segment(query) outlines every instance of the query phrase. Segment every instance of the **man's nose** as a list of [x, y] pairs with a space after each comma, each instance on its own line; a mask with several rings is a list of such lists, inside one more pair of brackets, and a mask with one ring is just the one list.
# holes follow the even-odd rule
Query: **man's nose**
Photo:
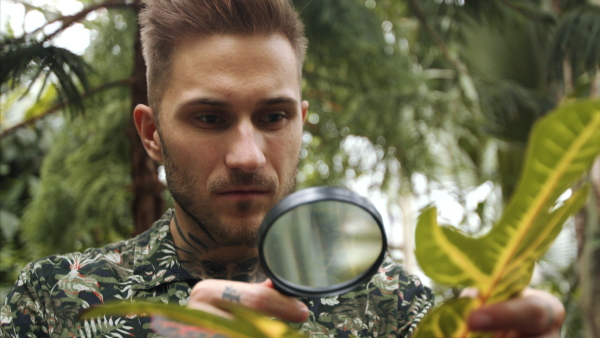
[[229, 150], [226, 156], [225, 161], [228, 168], [242, 170], [243, 172], [252, 173], [257, 171], [267, 162], [263, 152], [263, 140], [261, 134], [251, 122], [242, 122], [234, 128], [234, 131], [231, 135]]

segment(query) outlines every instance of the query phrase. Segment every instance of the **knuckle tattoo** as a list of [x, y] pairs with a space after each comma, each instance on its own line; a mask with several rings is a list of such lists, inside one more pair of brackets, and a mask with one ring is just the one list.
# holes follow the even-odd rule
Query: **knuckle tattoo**
[[231, 286], [226, 286], [224, 291], [222, 295], [222, 299], [226, 301], [228, 301], [236, 303], [240, 303], [241, 294], [233, 287]]

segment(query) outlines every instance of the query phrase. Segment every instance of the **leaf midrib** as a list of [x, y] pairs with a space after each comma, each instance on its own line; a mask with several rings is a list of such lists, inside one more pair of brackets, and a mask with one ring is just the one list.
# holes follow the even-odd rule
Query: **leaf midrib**
[[493, 271], [492, 276], [492, 282], [487, 290], [481, 290], [481, 297], [479, 297], [483, 306], [491, 295], [493, 290], [501, 278], [511, 259], [514, 255], [526, 234], [530, 229], [534, 220], [541, 212], [550, 195], [549, 191], [552, 191], [563, 176], [566, 170], [575, 157], [579, 155], [579, 151], [594, 134], [596, 128], [600, 128], [600, 115], [595, 111], [590, 122], [580, 135], [565, 152], [565, 156], [559, 162], [556, 170], [554, 170], [547, 180], [538, 194], [539, 198], [534, 201], [534, 207], [529, 208], [527, 213], [522, 217], [518, 224], [527, 224], [523, 227], [518, 227], [517, 236], [510, 236], [514, 239], [508, 242], [508, 248], [501, 256], [500, 262]]

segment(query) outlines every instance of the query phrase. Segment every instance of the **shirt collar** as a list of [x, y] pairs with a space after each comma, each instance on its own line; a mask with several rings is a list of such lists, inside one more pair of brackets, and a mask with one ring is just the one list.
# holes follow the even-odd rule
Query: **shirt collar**
[[174, 214], [174, 209], [169, 209], [162, 217], [153, 224], [151, 228], [134, 239], [135, 243], [135, 248], [133, 270], [133, 278], [137, 281], [132, 285], [132, 289], [146, 289], [154, 288], [162, 284], [183, 281], [189, 283], [198, 279], [194, 277], [185, 270], [177, 257], [176, 250], [169, 226]]

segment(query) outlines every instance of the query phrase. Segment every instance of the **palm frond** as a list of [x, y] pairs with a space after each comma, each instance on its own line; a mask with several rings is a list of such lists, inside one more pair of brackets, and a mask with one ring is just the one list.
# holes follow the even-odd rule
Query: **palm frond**
[[38, 42], [16, 41], [10, 43], [0, 43], [0, 81], [2, 91], [11, 90], [21, 84], [26, 84], [25, 95], [31, 91], [36, 80], [42, 78], [42, 86], [37, 95], [41, 95], [49, 81], [55, 82], [58, 92], [58, 98], [68, 109], [71, 114], [84, 113], [82, 90], [87, 91], [89, 87], [87, 73], [92, 69], [82, 58], [67, 49]]
[[550, 32], [553, 27], [550, 21], [533, 22], [524, 20], [520, 17], [507, 18], [501, 21], [481, 17], [476, 19], [463, 18], [463, 26], [460, 52], [476, 82], [483, 112], [486, 117], [485, 131], [498, 138], [509, 141], [525, 142], [530, 129], [536, 120], [554, 107], [555, 103], [546, 88], [546, 55], [550, 41]]
[[551, 22], [541, 21], [536, 22], [525, 21], [518, 17], [508, 18], [502, 21], [490, 18], [482, 17], [478, 19], [463, 18], [462, 23], [460, 53], [467, 65], [470, 72], [476, 77], [488, 80], [510, 80], [529, 88], [541, 89], [545, 84], [545, 58], [550, 41]]
[[507, 141], [525, 142], [528, 134], [535, 121], [555, 106], [554, 100], [546, 92], [525, 87], [513, 81], [507, 80], [488, 81], [478, 80], [477, 85], [481, 98], [482, 112], [486, 118], [487, 122], [483, 124], [484, 131], [500, 139]]
[[600, 6], [587, 5], [578, 7], [563, 16], [557, 28], [550, 52], [549, 70], [549, 81], [563, 82], [563, 61], [568, 60], [572, 70], [571, 79], [574, 83], [578, 77], [584, 73], [589, 72], [593, 74], [600, 68]]

